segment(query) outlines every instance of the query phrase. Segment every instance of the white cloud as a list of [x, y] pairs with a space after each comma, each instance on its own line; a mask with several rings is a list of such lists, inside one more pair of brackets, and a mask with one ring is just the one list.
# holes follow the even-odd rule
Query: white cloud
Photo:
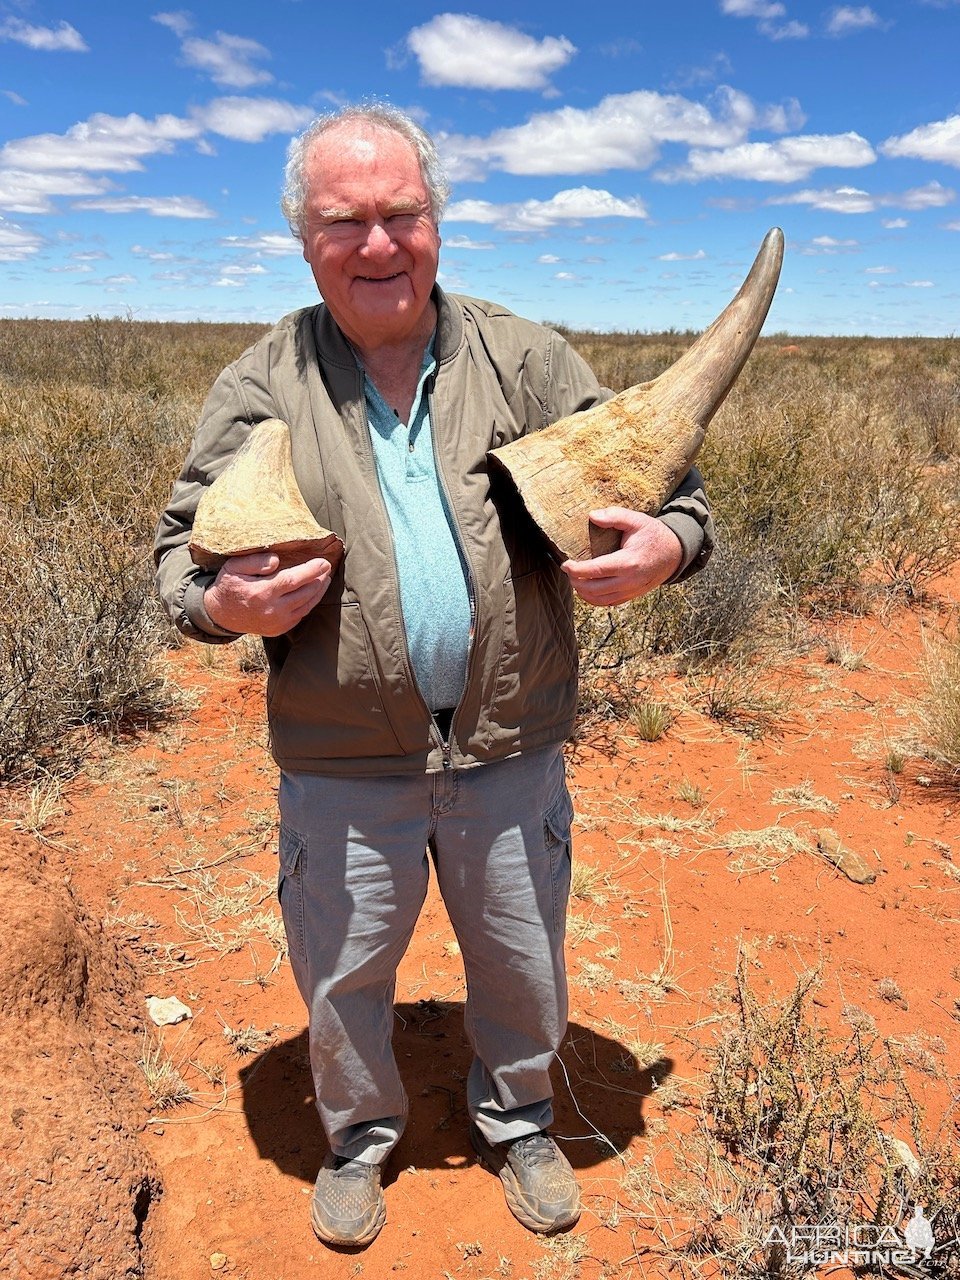
[[595, 107], [584, 109], [571, 107], [535, 114], [523, 125], [498, 130], [486, 138], [441, 134], [439, 144], [455, 180], [478, 179], [487, 166], [517, 174], [567, 174], [603, 172], [610, 169], [644, 169], [656, 161], [661, 143], [674, 142], [703, 147], [733, 146], [743, 140], [751, 128], [780, 129], [796, 116], [796, 104], [766, 108], [757, 107], [746, 94], [722, 85], [706, 105], [675, 94], [666, 95], [646, 90], [608, 96]]
[[507, 89], [537, 90], [548, 88], [550, 74], [566, 64], [576, 52], [576, 47], [564, 37], [547, 37], [539, 41], [514, 27], [466, 14], [442, 13], [408, 34], [406, 44], [418, 59], [423, 82], [436, 86], [448, 85], [492, 90]]
[[547, 201], [531, 199], [521, 203], [497, 204], [480, 200], [466, 200], [452, 204], [446, 213], [446, 221], [484, 223], [511, 230], [541, 230], [557, 225], [575, 225], [586, 219], [605, 217], [646, 218], [648, 214], [640, 198], [621, 199], [602, 189], [580, 187], [559, 192]]
[[712, 84], [725, 80], [733, 75], [733, 65], [728, 55], [722, 51], [710, 54], [706, 61], [700, 64], [680, 67], [665, 87], [672, 89], [690, 87], [703, 84]]
[[229, 96], [215, 99], [202, 108], [195, 109], [192, 116], [204, 128], [221, 136], [240, 141], [254, 143], [273, 133], [291, 133], [313, 119], [314, 112], [309, 108], [274, 99]]
[[38, 51], [49, 52], [88, 52], [89, 48], [78, 31], [67, 22], [62, 21], [57, 28], [51, 28], [34, 26], [16, 17], [9, 17], [0, 24], [0, 40], [11, 40]]
[[181, 39], [192, 29], [193, 23], [189, 13], [182, 11], [164, 12], [153, 15], [152, 20], [168, 28]]
[[176, 255], [171, 252], [153, 250], [149, 248], [138, 244], [133, 244], [130, 249], [131, 254], [138, 257], [141, 257], [153, 262], [172, 261], [176, 259]]
[[877, 160], [873, 147], [855, 131], [838, 135], [801, 135], [772, 142], [743, 143], [724, 149], [695, 149], [690, 152], [685, 163], [653, 175], [660, 181], [672, 182], [684, 180], [697, 181], [708, 178], [721, 178], [776, 182], [791, 182], [805, 179], [816, 169], [823, 167], [862, 167]]
[[444, 237], [444, 246], [451, 249], [476, 251], [493, 249], [495, 246], [493, 241], [476, 241], [465, 235], [460, 234], [449, 237]]
[[42, 237], [35, 232], [27, 230], [0, 217], [0, 261], [7, 262], [26, 261], [37, 252], [43, 243]]
[[901, 193], [889, 193], [876, 196], [857, 188], [844, 186], [832, 189], [805, 190], [788, 195], [768, 198], [765, 203], [769, 205], [797, 204], [808, 205], [825, 211], [854, 214], [873, 212], [882, 206], [915, 210], [945, 206], [956, 199], [956, 192], [934, 181], [922, 187], [910, 189]]
[[556, 255], [548, 253], [545, 253], [538, 256], [536, 260], [538, 264], [551, 265], [556, 265], [562, 260]]
[[54, 212], [56, 207], [51, 196], [91, 196], [104, 193], [112, 189], [112, 184], [104, 179], [95, 178], [83, 173], [58, 172], [44, 173], [8, 168], [0, 168], [0, 208], [16, 213], [43, 214]]
[[231, 287], [240, 288], [244, 287], [244, 282], [240, 280], [222, 277], [214, 282], [212, 287]]
[[809, 33], [809, 28], [803, 23], [793, 20], [781, 21], [786, 18], [786, 6], [774, 0], [721, 0], [721, 11], [728, 16], [755, 19], [758, 23], [758, 31], [774, 40], [805, 38]]
[[267, 269], [260, 263], [244, 265], [239, 264], [227, 266], [222, 269], [222, 276], [235, 276], [258, 275], [267, 274]]
[[771, 39], [777, 41], [791, 39], [805, 39], [809, 34], [809, 27], [805, 24], [794, 19], [781, 25], [770, 23], [761, 23], [759, 29]]
[[554, 279], [565, 281], [573, 281], [580, 278], [574, 273], [565, 271], [561, 271], [554, 273]]
[[909, 224], [909, 220], [902, 218], [881, 219], [881, 225], [886, 229], [901, 229], [906, 228]]
[[953, 189], [943, 186], [937, 181], [931, 181], [923, 186], [907, 190], [900, 197], [885, 197], [882, 203], [913, 211], [931, 208], [943, 207], [955, 201], [956, 193]]
[[881, 144], [880, 149], [886, 156], [913, 158], [943, 163], [960, 168], [960, 115], [954, 115], [942, 120], [919, 126], [909, 133], [896, 137], [891, 137]]
[[827, 33], [834, 36], [840, 36], [867, 29], [881, 27], [883, 23], [877, 14], [868, 5], [858, 7], [848, 6], [841, 6], [834, 9], [831, 13], [827, 23]]
[[798, 251], [805, 256], [835, 256], [859, 251], [860, 241], [851, 238], [840, 239], [827, 235], [813, 237], [807, 245], [797, 244]]
[[267, 48], [255, 40], [218, 31], [212, 41], [190, 36], [182, 40], [181, 49], [184, 60], [188, 65], [209, 75], [215, 84], [223, 87], [238, 88], [247, 88], [271, 82], [274, 78], [271, 73], [252, 65], [255, 61], [270, 58]]
[[6, 98], [15, 105], [20, 106], [25, 106], [29, 104], [21, 95], [12, 90], [6, 89], [1, 91]]
[[934, 282], [929, 280], [916, 280], [912, 281], [903, 282], [904, 287], [911, 288], [930, 288], [934, 287]]
[[697, 261], [706, 259], [707, 255], [703, 249], [700, 249], [691, 254], [684, 254], [674, 251], [659, 255], [657, 260], [674, 262], [675, 261]]
[[137, 283], [137, 278], [129, 273], [106, 276], [102, 281], [103, 284], [114, 286], [122, 286]]
[[277, 233], [264, 233], [257, 236], [246, 237], [230, 236], [222, 238], [220, 242], [224, 247], [252, 250], [269, 257], [282, 256], [302, 256], [302, 245], [289, 234], [285, 235]]
[[617, 37], [598, 46], [598, 52], [606, 57], [617, 58], [638, 55], [643, 52], [643, 46], [641, 42], [633, 37], [617, 36]]
[[886, 275], [895, 274], [897, 270], [895, 267], [887, 265], [878, 266], [865, 268], [865, 274], [874, 275]]
[[865, 191], [852, 187], [845, 186], [833, 189], [803, 190], [789, 195], [769, 198], [766, 203], [771, 204], [809, 205], [828, 212], [849, 213], [863, 213], [872, 212], [876, 206], [876, 198]]
[[[116, 189], [109, 180], [91, 174], [143, 172], [145, 159], [156, 154], [171, 154], [181, 141], [204, 142], [200, 135], [205, 130], [239, 141], [258, 142], [273, 132], [289, 133], [309, 121], [311, 109], [277, 100], [223, 97], [195, 109], [190, 119], [165, 114], [149, 120], [135, 113], [122, 117], [98, 113], [58, 134], [40, 134], [12, 140], [0, 149], [0, 207], [15, 212], [37, 214], [54, 212], [53, 196], [100, 196]], [[198, 201], [156, 206], [165, 212], [156, 216], [205, 217], [214, 216]]]
[[204, 219], [216, 217], [216, 213], [197, 198], [188, 196], [150, 197], [137, 196], [124, 196], [74, 202], [74, 208], [91, 209], [113, 214], [144, 213], [156, 217], [170, 217], [182, 219]]
[[782, 17], [786, 12], [785, 6], [773, 0], [722, 0], [721, 9], [725, 15], [739, 17], [751, 17], [760, 20], [769, 20]]
[[135, 113], [122, 117], [96, 113], [86, 121], [73, 125], [63, 134], [41, 134], [10, 141], [0, 151], [0, 166], [38, 171], [61, 170], [75, 171], [84, 170], [126, 172], [143, 170], [141, 158], [149, 154], [173, 152], [176, 142], [195, 137], [201, 129], [197, 122], [163, 114], [150, 121]]
[[960, 221], [948, 222], [950, 223], [945, 224], [944, 229], [950, 231], [956, 232], [960, 232]]

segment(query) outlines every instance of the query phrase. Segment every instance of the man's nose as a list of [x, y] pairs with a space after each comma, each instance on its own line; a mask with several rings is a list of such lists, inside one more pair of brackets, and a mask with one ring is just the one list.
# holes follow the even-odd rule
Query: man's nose
[[371, 224], [368, 229], [364, 249], [369, 253], [388, 253], [393, 251], [395, 244], [393, 239], [382, 222], [378, 221]]

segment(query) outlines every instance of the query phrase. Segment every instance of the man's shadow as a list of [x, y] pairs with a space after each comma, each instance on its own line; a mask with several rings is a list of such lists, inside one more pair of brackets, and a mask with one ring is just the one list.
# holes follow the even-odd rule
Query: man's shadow
[[[394, 1172], [410, 1165], [423, 1169], [460, 1167], [473, 1157], [468, 1139], [465, 1084], [472, 1054], [463, 1030], [463, 1004], [425, 1000], [397, 1005], [394, 1051], [410, 1100], [410, 1118], [391, 1165]], [[555, 1120], [551, 1131], [563, 1140], [560, 1144], [574, 1168], [585, 1169], [625, 1150], [635, 1136], [644, 1134], [643, 1102], [673, 1072], [673, 1062], [664, 1057], [640, 1070], [625, 1046], [586, 1027], [571, 1022], [553, 1070]], [[311, 1184], [327, 1149], [314, 1100], [306, 1029], [298, 1035], [268, 1048], [241, 1070], [242, 1105], [260, 1157], [271, 1160], [279, 1170]]]

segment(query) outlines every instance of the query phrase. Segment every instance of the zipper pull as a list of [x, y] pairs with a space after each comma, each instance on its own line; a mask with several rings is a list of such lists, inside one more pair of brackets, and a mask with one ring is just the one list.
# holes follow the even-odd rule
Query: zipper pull
[[444, 741], [442, 744], [442, 759], [444, 771], [445, 770], [452, 768], [451, 749], [449, 741]]

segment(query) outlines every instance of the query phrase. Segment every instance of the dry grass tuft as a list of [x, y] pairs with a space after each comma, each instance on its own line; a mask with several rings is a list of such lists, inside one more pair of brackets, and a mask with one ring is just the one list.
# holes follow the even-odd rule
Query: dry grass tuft
[[776, 790], [771, 797], [771, 803], [779, 805], [788, 804], [798, 809], [832, 813], [837, 813], [838, 805], [827, 798], [819, 795], [814, 791], [812, 780], [806, 779], [791, 787]]
[[641, 740], [647, 742], [656, 742], [664, 736], [673, 722], [674, 716], [668, 705], [662, 702], [643, 699], [636, 702], [629, 711], [629, 722]]
[[741, 875], [775, 871], [799, 852], [813, 852], [813, 844], [791, 828], [775, 825], [756, 830], [738, 830], [727, 833], [721, 838], [721, 847], [739, 855], [727, 864], [727, 869], [734, 874]]
[[259, 1029], [252, 1024], [245, 1027], [232, 1028], [224, 1022], [223, 1029], [223, 1036], [235, 1054], [239, 1056], [244, 1056], [258, 1053], [272, 1041], [272, 1032]]
[[944, 638], [926, 643], [922, 664], [923, 689], [919, 706], [920, 732], [924, 738], [926, 756], [943, 771], [945, 778], [955, 784], [960, 786], [960, 635], [950, 639]]
[[145, 1036], [142, 1043], [138, 1066], [142, 1073], [154, 1108], [159, 1111], [168, 1110], [192, 1100], [193, 1092], [162, 1044]]
[[[820, 1274], [831, 1263], [811, 1256], [810, 1243], [819, 1228], [823, 1240], [839, 1232], [834, 1248], [842, 1251], [847, 1233], [859, 1231], [861, 1241], [876, 1241], [883, 1227], [901, 1234], [915, 1204], [924, 1205], [937, 1242], [933, 1258], [923, 1265], [923, 1276], [951, 1278], [960, 1264], [960, 1156], [952, 1139], [953, 1118], [948, 1115], [941, 1129], [928, 1133], [904, 1072], [902, 1055], [860, 1023], [846, 1037], [834, 1038], [818, 1025], [812, 1005], [818, 975], [804, 974], [787, 1000], [762, 1004], [748, 986], [742, 965], [737, 974], [736, 1006], [713, 1049], [706, 1087], [694, 1114], [695, 1129], [669, 1148], [670, 1169], [665, 1186], [654, 1160], [631, 1168], [620, 1189], [654, 1225], [660, 1244], [650, 1251], [667, 1270], [698, 1280], [722, 1276], [723, 1280], [794, 1280]], [[865, 1268], [871, 1274], [905, 1274], [881, 1257]]]

